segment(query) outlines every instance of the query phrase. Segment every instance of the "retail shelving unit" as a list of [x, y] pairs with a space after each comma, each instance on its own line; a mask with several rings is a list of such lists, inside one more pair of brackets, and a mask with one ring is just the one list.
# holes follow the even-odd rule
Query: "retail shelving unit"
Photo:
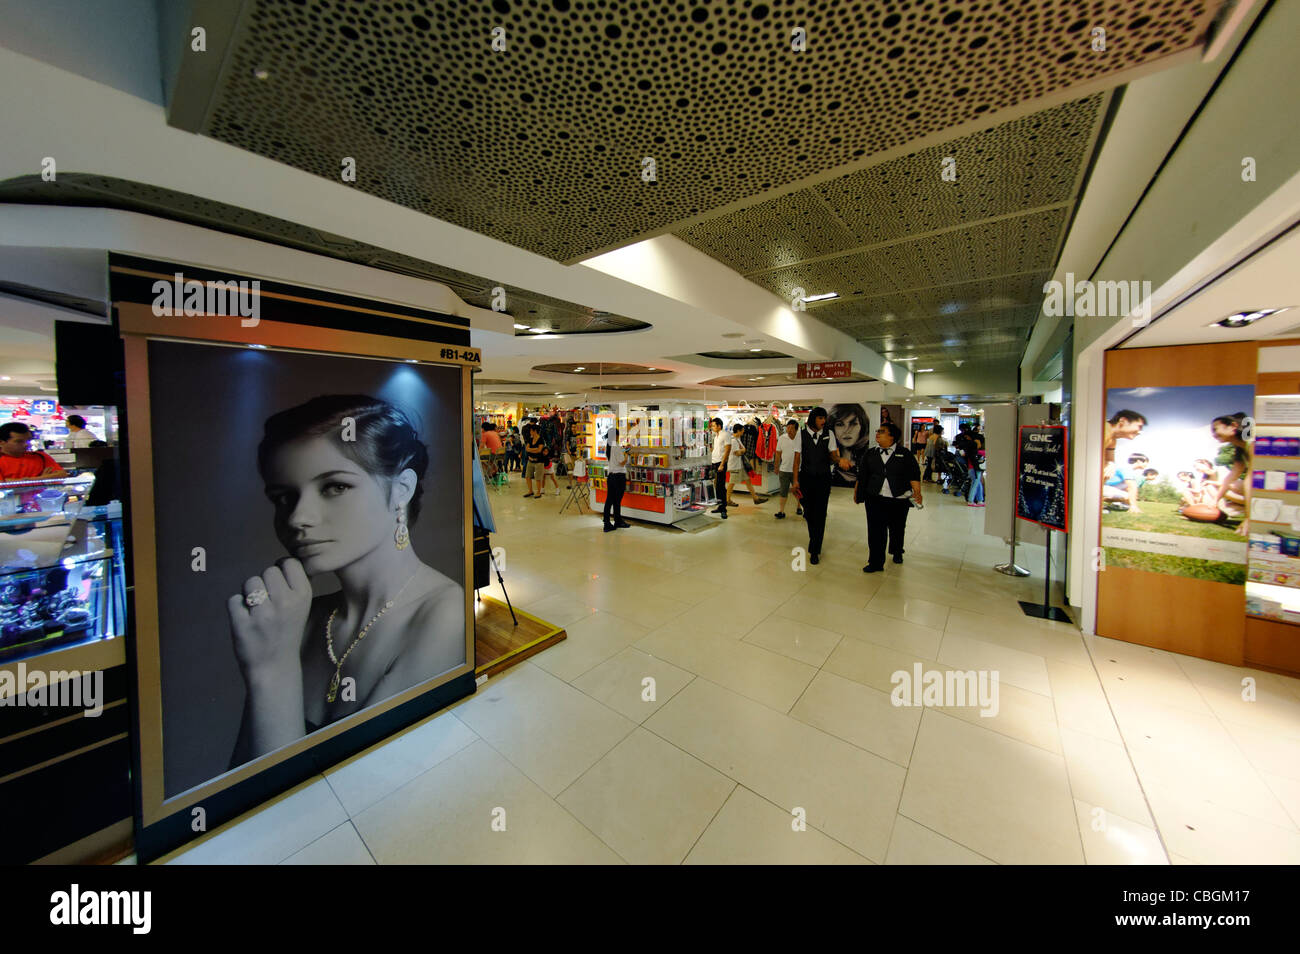
[[[717, 504], [712, 483], [707, 477], [708, 459], [704, 457], [682, 457], [674, 449], [654, 446], [627, 448], [627, 489], [621, 506], [624, 515], [655, 523], [672, 525], [706, 512]], [[602, 510], [606, 499], [606, 472], [604, 463], [592, 462], [589, 467], [591, 505], [594, 512]]]

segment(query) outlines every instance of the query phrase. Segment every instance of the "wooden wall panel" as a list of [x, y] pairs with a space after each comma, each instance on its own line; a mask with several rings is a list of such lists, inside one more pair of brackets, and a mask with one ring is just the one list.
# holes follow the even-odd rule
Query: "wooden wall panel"
[[1236, 344], [1221, 344], [1155, 348], [1114, 350], [1106, 353], [1105, 385], [1107, 389], [1123, 387], [1156, 387], [1234, 385], [1252, 385], [1256, 383], [1258, 342], [1249, 341]]
[[1246, 621], [1244, 652], [1246, 664], [1260, 668], [1284, 672], [1300, 676], [1300, 627], [1289, 623], [1248, 617]]
[[1097, 635], [1240, 666], [1244, 659], [1245, 626], [1244, 586], [1109, 566], [1098, 574], [1098, 608], [1095, 629]]

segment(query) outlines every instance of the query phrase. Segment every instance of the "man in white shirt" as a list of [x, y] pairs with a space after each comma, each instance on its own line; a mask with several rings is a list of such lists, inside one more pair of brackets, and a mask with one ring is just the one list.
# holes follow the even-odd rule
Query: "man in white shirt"
[[89, 447], [91, 442], [98, 439], [93, 433], [86, 429], [86, 421], [81, 415], [68, 415], [66, 421], [69, 433], [67, 444], [69, 448], [82, 448]]
[[[785, 432], [777, 438], [776, 463], [780, 484], [780, 505], [775, 519], [785, 519], [784, 510], [794, 475], [799, 465], [799, 457], [802, 444], [799, 434], [799, 423], [793, 418], [786, 422]], [[797, 500], [797, 515], [802, 515], [803, 511]]]
[[722, 418], [714, 418], [710, 425], [714, 435], [711, 459], [712, 476], [714, 480], [715, 494], [718, 505], [712, 512], [721, 514], [724, 521], [728, 516], [727, 511], [726, 468], [731, 446], [724, 432]]

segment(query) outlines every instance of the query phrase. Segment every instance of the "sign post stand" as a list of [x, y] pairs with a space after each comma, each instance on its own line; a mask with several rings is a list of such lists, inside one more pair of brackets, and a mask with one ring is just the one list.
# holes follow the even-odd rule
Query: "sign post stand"
[[[1044, 599], [1041, 606], [1029, 601], [1019, 601], [1022, 611], [1029, 616], [1068, 623], [1072, 620], [1064, 611], [1051, 605], [1051, 535], [1053, 530], [1068, 532], [1068, 476], [1067, 429], [1062, 425], [1024, 425], [1020, 427], [1017, 458], [1017, 486], [1016, 517], [1037, 523], [1046, 530]], [[1014, 573], [1014, 533], [1011, 569], [995, 568], [1010, 575], [1022, 575]]]

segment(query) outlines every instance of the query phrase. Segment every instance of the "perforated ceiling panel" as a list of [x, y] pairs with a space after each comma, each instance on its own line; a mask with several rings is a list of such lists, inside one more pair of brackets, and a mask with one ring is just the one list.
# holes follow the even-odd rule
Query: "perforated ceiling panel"
[[[924, 2], [777, 3], [635, 0], [356, 3], [345, 0], [247, 0], [200, 132], [338, 182], [343, 157], [356, 159], [356, 188], [560, 260], [576, 259], [823, 171], [849, 164], [948, 128], [1195, 46], [1219, 4], [1210, 0], [1016, 0], [963, 4]], [[647, 184], [641, 176], [643, 157], [655, 158], [657, 180]], [[1092, 28], [1105, 28], [1105, 52], [1093, 51]], [[796, 30], [804, 31], [806, 49], [795, 51]]]
[[[258, 212], [143, 183], [91, 174], [61, 172], [56, 181], [46, 182], [38, 175], [0, 181], [0, 202], [98, 206], [142, 213], [218, 230], [445, 284], [467, 303], [490, 309], [493, 291], [497, 281], [301, 225]], [[651, 327], [648, 323], [506, 286], [506, 311], [521, 324], [541, 327], [552, 333], [581, 334], [635, 330]]]
[[[1026, 116], [975, 134], [922, 150], [684, 230], [678, 236], [743, 273], [753, 281], [790, 302], [799, 288], [806, 297], [835, 291], [836, 299], [807, 303], [808, 313], [890, 358], [917, 358], [916, 365], [959, 360], [983, 361], [1018, 356], [1037, 312], [1029, 307], [1042, 300], [1042, 285], [1050, 276], [1103, 121], [1107, 96], [1097, 95]], [[770, 242], [754, 242], [755, 235], [772, 237]]]

